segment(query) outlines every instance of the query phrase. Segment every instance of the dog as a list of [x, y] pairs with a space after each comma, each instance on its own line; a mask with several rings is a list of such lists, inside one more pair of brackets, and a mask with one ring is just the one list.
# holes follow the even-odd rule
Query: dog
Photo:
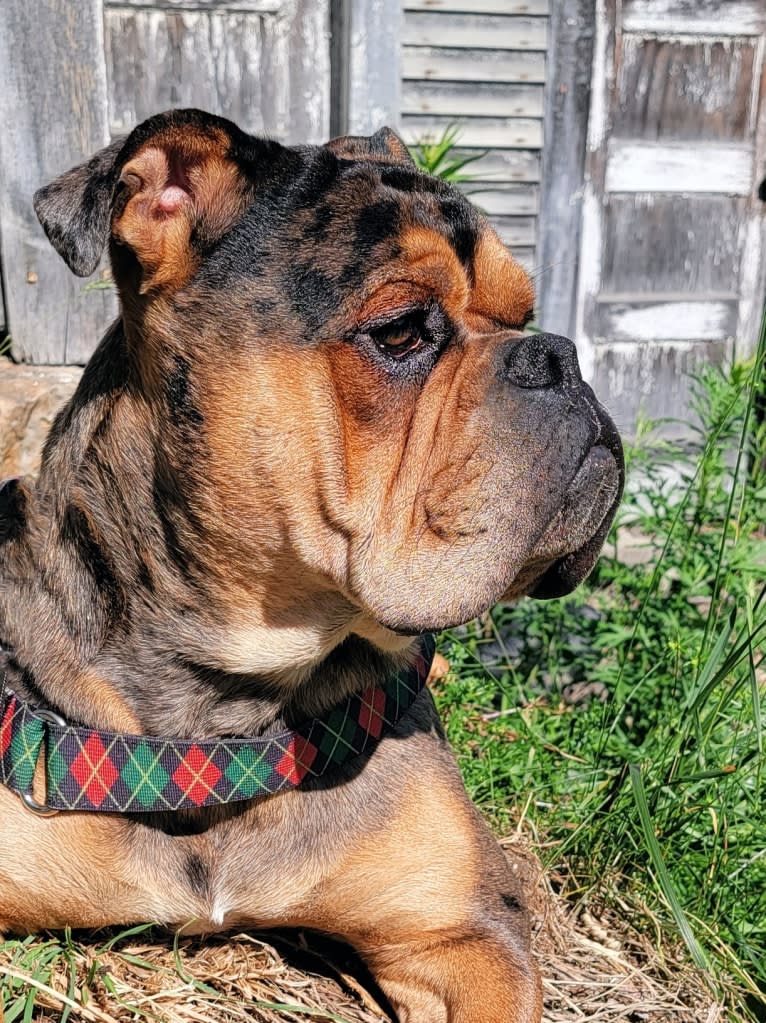
[[[532, 956], [525, 897], [491, 833], [469, 801], [423, 680], [431, 652], [422, 636], [480, 615], [498, 600], [562, 595], [582, 581], [595, 562], [622, 492], [623, 465], [618, 431], [579, 373], [575, 346], [563, 337], [523, 334], [533, 308], [533, 285], [481, 214], [452, 186], [420, 172], [393, 131], [292, 148], [250, 136], [225, 119], [195, 110], [176, 110], [151, 118], [36, 194], [35, 209], [49, 239], [76, 275], [91, 274], [108, 246], [121, 311], [91, 359], [74, 396], [50, 429], [38, 478], [11, 481], [0, 491], [0, 641], [3, 646], [7, 759], [15, 712], [40, 730], [24, 792], [7, 760], [0, 792], [0, 932], [156, 922], [190, 932], [294, 926], [337, 935], [356, 948], [402, 1023], [530, 1023], [541, 1019], [541, 981]], [[278, 735], [308, 719], [324, 726], [340, 704], [357, 707], [391, 677], [417, 680], [410, 702], [366, 729], [362, 752], [313, 772], [304, 762], [285, 790], [209, 806], [210, 782], [195, 781], [203, 796], [164, 811], [130, 802], [124, 813], [50, 809], [57, 769], [40, 765], [70, 728], [97, 730], [101, 747], [115, 735], [197, 742]], [[102, 771], [92, 799], [103, 808], [114, 776]], [[101, 768], [83, 751], [87, 787]]]

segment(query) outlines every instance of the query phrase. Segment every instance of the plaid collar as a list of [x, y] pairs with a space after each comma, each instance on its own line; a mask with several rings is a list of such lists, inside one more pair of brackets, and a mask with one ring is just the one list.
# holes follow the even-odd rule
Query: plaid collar
[[[60, 811], [125, 812], [176, 811], [254, 799], [298, 787], [306, 777], [317, 777], [371, 750], [403, 718], [424, 687], [435, 650], [433, 637], [423, 636], [414, 666], [391, 675], [380, 685], [353, 696], [324, 715], [270, 737], [236, 737], [212, 740], [165, 739], [151, 736], [114, 733], [69, 725], [50, 711], [36, 709], [7, 688], [0, 686], [0, 783], [19, 794], [29, 808], [44, 815]], [[41, 752], [45, 761], [46, 805], [40, 806], [32, 797], [33, 778]]]

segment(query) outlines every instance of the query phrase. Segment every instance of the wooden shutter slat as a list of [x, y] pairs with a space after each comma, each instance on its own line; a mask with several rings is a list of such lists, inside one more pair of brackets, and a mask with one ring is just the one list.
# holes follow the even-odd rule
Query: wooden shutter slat
[[436, 46], [403, 46], [402, 51], [402, 71], [404, 79], [440, 80], [444, 81], [541, 83], [545, 81], [545, 53], [514, 50], [515, 39], [511, 33], [508, 50], [480, 50], [464, 48], [448, 48]]
[[543, 117], [543, 87], [539, 85], [522, 85], [514, 84], [418, 82], [404, 81], [402, 89], [402, 113], [407, 114], [430, 114], [451, 116], [457, 118], [476, 116]]
[[405, 0], [404, 7], [405, 11], [426, 11], [480, 14], [531, 15], [547, 15], [550, 9], [549, 0]]
[[[488, 148], [540, 148], [542, 141], [542, 120], [514, 118], [474, 118], [460, 124], [460, 141], [465, 147]], [[446, 128], [454, 124], [455, 118], [445, 117], [404, 115], [402, 119], [402, 130], [405, 138], [409, 143], [414, 143], [426, 137], [433, 139], [440, 137]], [[477, 164], [475, 169], [478, 174], [481, 167]]]
[[415, 12], [405, 13], [402, 44], [413, 46], [435, 46], [494, 50], [505, 44], [519, 50], [545, 50], [547, 43], [547, 18], [524, 18], [509, 16], [444, 14]]

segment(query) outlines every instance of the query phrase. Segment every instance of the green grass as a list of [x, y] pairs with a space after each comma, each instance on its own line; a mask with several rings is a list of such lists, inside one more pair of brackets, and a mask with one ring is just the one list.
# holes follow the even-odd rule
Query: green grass
[[[628, 489], [607, 549], [590, 580], [570, 597], [548, 602], [524, 601], [494, 610], [484, 621], [443, 636], [441, 648], [454, 669], [439, 692], [439, 702], [470, 793], [501, 831], [521, 822], [538, 840], [548, 867], [567, 881], [567, 895], [586, 904], [614, 903], [654, 934], [661, 953], [677, 942], [727, 998], [735, 1018], [766, 1018], [766, 820], [763, 717], [766, 710], [766, 475], [747, 466], [754, 447], [764, 452], [763, 426], [756, 432], [753, 409], [755, 389], [763, 386], [764, 336], [755, 359], [726, 373], [707, 367], [694, 382], [699, 454], [692, 456], [675, 444], [656, 442], [647, 423], [628, 453]], [[647, 561], [633, 565], [617, 555], [616, 535], [627, 526], [646, 539]]]

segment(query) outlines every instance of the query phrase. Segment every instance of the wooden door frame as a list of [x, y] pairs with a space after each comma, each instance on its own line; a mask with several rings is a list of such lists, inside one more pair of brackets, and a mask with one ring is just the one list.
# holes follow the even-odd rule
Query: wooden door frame
[[[590, 379], [595, 373], [597, 352], [592, 329], [592, 307], [600, 287], [604, 195], [622, 191], [615, 179], [639, 175], [643, 143], [621, 140], [609, 145], [611, 68], [623, 9], [620, 0], [560, 0], [552, 17], [551, 73], [546, 111], [541, 249], [541, 324], [551, 331], [565, 327], [577, 343], [584, 375]], [[743, 225], [737, 327], [725, 358], [746, 358], [754, 351], [759, 333], [762, 296], [766, 290], [766, 222], [762, 216], [753, 216]], [[738, 169], [731, 160], [731, 194], [747, 197], [750, 212], [757, 212], [756, 184], [766, 173], [766, 76], [763, 41], [758, 51], [751, 114], [755, 124], [751, 158]], [[635, 13], [623, 31], [636, 31], [642, 27], [660, 34], [678, 35], [659, 7], [653, 21], [644, 9], [637, 25]], [[700, 27], [698, 13], [690, 7], [686, 35], [714, 38], [723, 14], [716, 12]], [[574, 267], [570, 259], [557, 268], [562, 244], [569, 247], [573, 238], [580, 239]], [[578, 84], [571, 70], [579, 65], [571, 47], [580, 47], [580, 70], [589, 74], [590, 82]], [[738, 22], [742, 35], [751, 35], [764, 22], [762, 13], [746, 25]], [[583, 53], [582, 32], [588, 30], [589, 55]], [[729, 146], [734, 157], [744, 147], [733, 143]], [[622, 149], [626, 158], [618, 165], [614, 155]], [[710, 188], [714, 194], [726, 194], [725, 187]], [[740, 13], [753, 4], [740, 0]], [[655, 146], [673, 149], [672, 142]], [[647, 180], [645, 191], [656, 191]], [[627, 162], [629, 155], [636, 165], [631, 167]]]
[[331, 0], [330, 12], [331, 34], [331, 134], [335, 136], [345, 134], [370, 134], [385, 125], [398, 131], [401, 107], [401, 40], [403, 20], [403, 5], [401, 0]]
[[538, 266], [538, 322], [545, 330], [571, 337], [575, 335], [588, 126], [593, 75], [594, 40], [596, 21], [596, 0], [555, 0], [550, 14], [541, 177], [541, 206], [539, 219]]

